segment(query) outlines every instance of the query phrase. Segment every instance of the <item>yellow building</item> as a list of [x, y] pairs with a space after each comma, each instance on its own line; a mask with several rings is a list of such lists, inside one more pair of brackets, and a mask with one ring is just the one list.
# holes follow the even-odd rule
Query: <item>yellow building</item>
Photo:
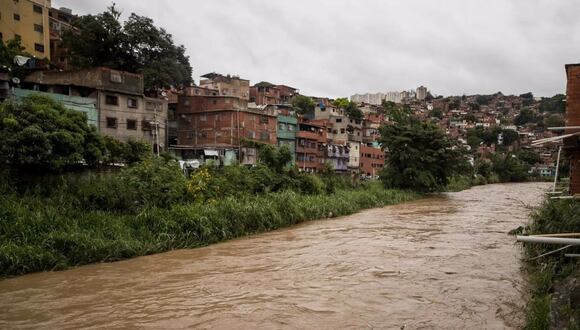
[[0, 0], [0, 38], [5, 42], [15, 38], [15, 36], [20, 36], [21, 44], [25, 49], [25, 51], [37, 58], [45, 58], [50, 59], [50, 42], [49, 13], [51, 6], [51, 0]]

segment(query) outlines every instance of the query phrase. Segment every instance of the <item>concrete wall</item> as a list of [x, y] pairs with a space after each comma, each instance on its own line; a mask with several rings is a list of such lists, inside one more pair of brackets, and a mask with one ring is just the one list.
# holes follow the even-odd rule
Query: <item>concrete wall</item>
[[[38, 58], [45, 58], [50, 59], [50, 46], [49, 11], [51, 7], [51, 0], [21, 0], [17, 1], [11, 0], [2, 0], [0, 3], [0, 12], [2, 17], [0, 19], [0, 33], [2, 33], [2, 39], [6, 41], [14, 38], [17, 33], [21, 38], [21, 45], [25, 47], [25, 51]], [[38, 13], [33, 10], [34, 5], [42, 7], [42, 13]], [[35, 44], [43, 45], [44, 49], [42, 52], [35, 49]], [[42, 31], [35, 30], [35, 24], [42, 27]], [[20, 20], [13, 19], [15, 14], [20, 15]]]

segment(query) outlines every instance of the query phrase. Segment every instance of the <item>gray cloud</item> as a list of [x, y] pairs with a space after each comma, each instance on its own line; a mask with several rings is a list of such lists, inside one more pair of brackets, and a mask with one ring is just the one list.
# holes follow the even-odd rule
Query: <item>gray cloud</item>
[[[156, 24], [174, 35], [175, 42], [186, 45], [196, 80], [200, 74], [214, 71], [239, 75], [254, 82], [264, 80], [299, 87], [303, 94], [334, 97], [347, 96], [355, 93], [410, 89], [422, 84], [429, 87], [435, 94], [452, 95], [501, 92], [519, 94], [530, 90], [536, 95], [546, 96], [564, 92], [565, 86], [564, 64], [580, 62], [580, 22], [577, 18], [580, 2], [539, 0], [438, 1], [320, 0], [270, 1], [266, 0], [162, 1], [116, 0], [117, 5], [126, 17], [132, 12], [153, 18]], [[103, 12], [106, 2], [83, 0], [53, 0], [53, 7], [65, 6], [80, 14]]]

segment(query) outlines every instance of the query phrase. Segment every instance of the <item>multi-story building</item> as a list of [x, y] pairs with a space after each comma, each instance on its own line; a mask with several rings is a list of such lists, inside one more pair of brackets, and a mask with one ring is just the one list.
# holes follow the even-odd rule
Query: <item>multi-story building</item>
[[337, 172], [346, 172], [348, 169], [349, 157], [350, 159], [349, 147], [345, 144], [335, 144], [329, 142], [326, 146], [327, 153], [326, 154], [326, 162], [330, 163], [333, 168]]
[[250, 97], [250, 102], [254, 102], [259, 105], [275, 105], [281, 103], [281, 98], [280, 91], [277, 86], [268, 82], [263, 81], [254, 85], [249, 89]]
[[378, 175], [381, 170], [384, 166], [385, 160], [384, 153], [380, 147], [368, 146], [362, 144], [360, 152], [360, 171], [364, 174], [370, 176], [374, 176]]
[[564, 139], [564, 150], [569, 155], [570, 163], [570, 185], [569, 189], [571, 195], [580, 194], [580, 127], [580, 100], [580, 64], [569, 64], [565, 66], [567, 77], [566, 106], [566, 111], [565, 124], [567, 128], [564, 133], [569, 137]]
[[250, 91], [249, 80], [243, 79], [237, 76], [225, 75], [214, 73], [209, 73], [200, 77], [205, 78], [200, 80], [200, 87], [217, 90], [221, 96], [230, 96], [239, 98], [248, 101], [250, 100]]
[[299, 90], [295, 88], [285, 85], [277, 85], [280, 95], [280, 103], [284, 104], [288, 104], [289, 103], [291, 98], [299, 94]]
[[99, 67], [100, 68], [72, 71], [35, 71], [23, 80], [22, 86], [27, 89], [50, 93], [87, 98], [95, 100], [98, 112], [97, 125], [99, 132], [122, 141], [133, 139], [149, 142], [156, 151], [158, 146], [160, 151], [166, 148], [167, 100], [144, 97], [143, 92], [144, 81], [142, 75]]
[[249, 147], [245, 147], [244, 140], [277, 145], [277, 137], [276, 128], [277, 124], [275, 107], [265, 106], [250, 106], [246, 99], [233, 96], [217, 95], [179, 95], [176, 115], [178, 119], [178, 143], [173, 149], [180, 150], [182, 158], [197, 158], [203, 156], [218, 156], [226, 163], [236, 158], [243, 164], [251, 164], [256, 162], [256, 149]]
[[327, 143], [326, 128], [323, 122], [299, 118], [298, 121], [298, 127], [299, 129], [296, 134], [296, 164], [300, 170], [311, 172], [318, 172], [324, 169], [325, 164], [326, 152], [325, 144]]
[[420, 100], [424, 100], [427, 96], [427, 94], [428, 92], [426, 87], [422, 86], [421, 86], [416, 89], [416, 99]]
[[286, 146], [292, 151], [293, 157], [293, 163], [295, 162], [296, 144], [296, 134], [298, 122], [297, 118], [293, 116], [289, 116], [278, 114], [277, 119], [278, 126], [277, 131], [277, 143], [279, 147]]
[[385, 98], [385, 94], [380, 92], [378, 93], [354, 94], [350, 98], [351, 101], [359, 104], [363, 103], [376, 105], [380, 105]]
[[51, 53], [50, 48], [49, 13], [51, 6], [51, 0], [4, 0], [0, 2], [0, 39], [6, 41], [11, 39], [20, 38], [21, 44], [25, 49], [25, 51], [37, 58], [41, 59], [45, 58], [50, 60]]
[[66, 50], [63, 45], [62, 36], [66, 31], [73, 30], [77, 30], [71, 24], [74, 17], [71, 10], [67, 8], [61, 7], [60, 9], [54, 8], [50, 8], [49, 15], [50, 58], [53, 65], [62, 70], [68, 70], [69, 68], [68, 58], [66, 55]]

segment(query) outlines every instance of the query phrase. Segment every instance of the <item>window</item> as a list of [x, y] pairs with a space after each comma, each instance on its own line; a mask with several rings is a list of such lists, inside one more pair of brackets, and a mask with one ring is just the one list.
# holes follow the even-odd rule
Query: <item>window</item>
[[260, 123], [265, 124], [269, 123], [268, 122], [268, 117], [264, 116], [260, 116]]
[[279, 130], [281, 131], [285, 131], [286, 129], [286, 125], [284, 123], [280, 123], [279, 126]]
[[14, 39], [17, 40], [21, 40], [22, 39], [20, 35], [18, 34], [14, 34]]
[[127, 119], [127, 130], [137, 130], [137, 121], [135, 120]]
[[336, 123], [341, 123], [342, 122], [342, 118], [336, 118]]
[[200, 120], [201, 121], [207, 121], [207, 117], [206, 114], [202, 114], [202, 116], [201, 114], [199, 118]]
[[341, 128], [340, 131], [341, 134], [344, 134], [345, 133], [345, 129], [343, 128]]
[[19, 21], [20, 21], [20, 15], [18, 14], [13, 14], [13, 16], [14, 20]]
[[288, 131], [294, 131], [295, 130], [295, 126], [293, 125], [288, 125]]
[[38, 32], [42, 33], [43, 31], [43, 26], [38, 24], [34, 24], [34, 29], [37, 33]]
[[38, 52], [44, 53], [44, 45], [36, 43], [35, 44], [35, 50]]
[[269, 140], [269, 133], [265, 132], [261, 132], [260, 135], [260, 140], [266, 141]]
[[137, 108], [138, 106], [137, 99], [132, 98], [128, 98], [127, 101], [127, 107], [130, 108]]
[[110, 95], [106, 95], [105, 98], [105, 103], [108, 105], [118, 105], [118, 97], [116, 96]]
[[33, 5], [33, 11], [36, 13], [42, 14], [43, 11], [41, 6], [34, 4]]
[[112, 128], [116, 129], [117, 127], [117, 118], [111, 117], [107, 117], [106, 120], [107, 128]]
[[123, 81], [121, 73], [118, 71], [111, 70], [110, 73], [110, 81], [116, 83], [122, 83]]

